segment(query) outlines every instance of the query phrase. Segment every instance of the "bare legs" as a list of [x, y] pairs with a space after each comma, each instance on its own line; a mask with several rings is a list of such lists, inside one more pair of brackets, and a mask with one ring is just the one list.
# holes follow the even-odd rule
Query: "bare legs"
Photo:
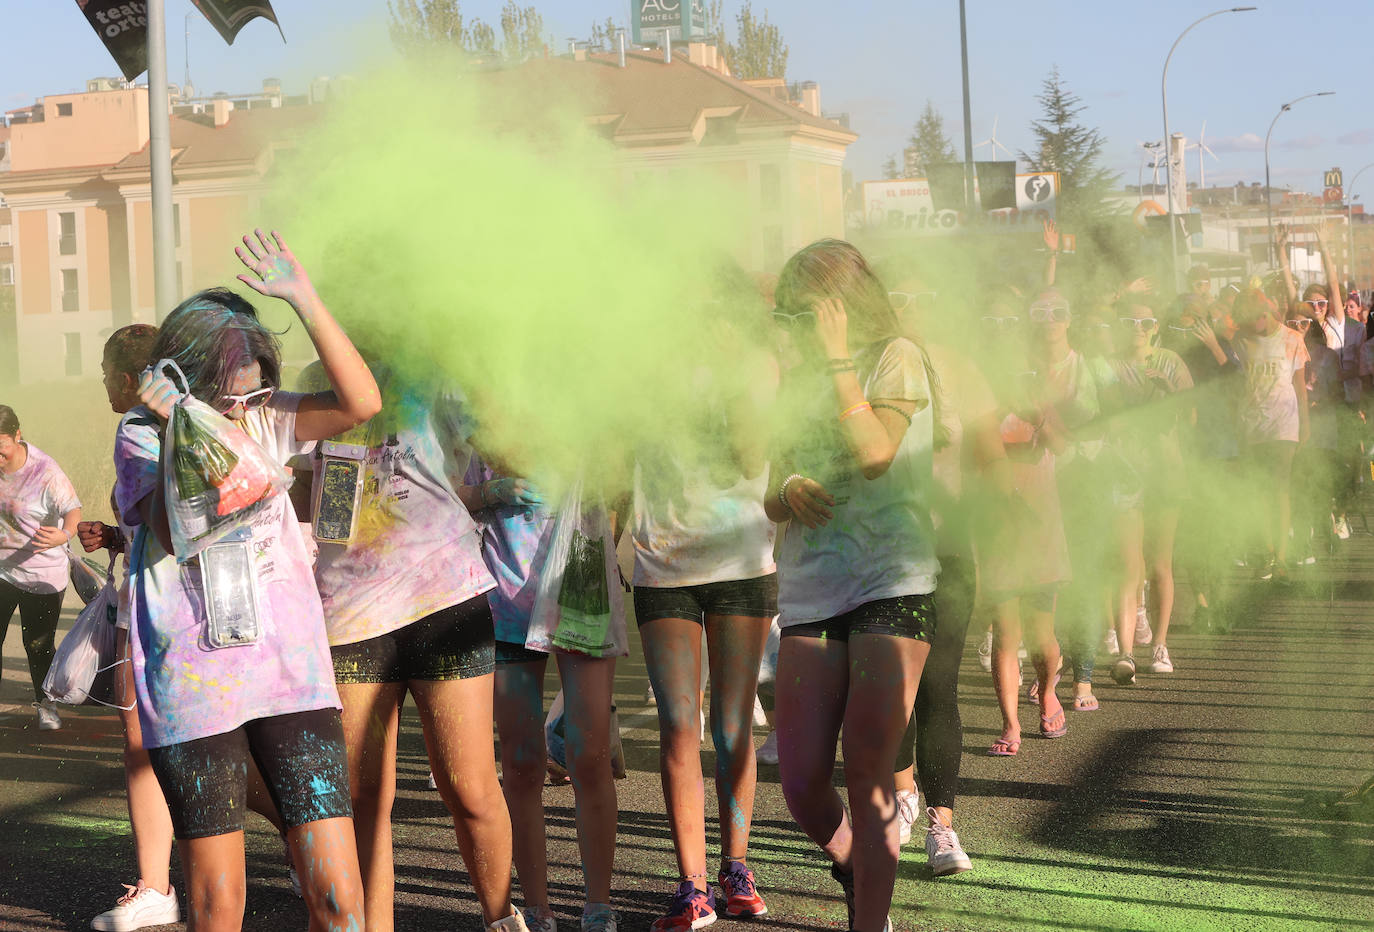
[[993, 661], [994, 685], [1003, 721], [1002, 739], [1009, 741], [1020, 741], [1021, 731], [1018, 712], [1020, 691], [1019, 680], [1018, 646], [1025, 638], [1039, 683], [1039, 710], [1042, 718], [1048, 718], [1063, 710], [1053, 687], [1053, 678], [1059, 666], [1060, 652], [1054, 629], [1054, 594], [1043, 592], [1003, 601], [995, 606]]
[[543, 685], [546, 668], [546, 657], [535, 661], [497, 664], [495, 680], [496, 703], [495, 716], [502, 756], [502, 787], [512, 824], [514, 861], [526, 908], [547, 909], [549, 905], [547, 882], [547, 857], [542, 789], [544, 781], [547, 752], [543, 726]]
[[566, 709], [566, 744], [568, 771], [575, 791], [578, 838], [588, 903], [605, 904], [609, 902], [617, 830], [618, 808], [610, 757], [610, 721], [615, 658], [593, 658], [578, 654], [560, 653], [555, 655], [564, 689]]
[[[702, 625], [691, 619], [660, 618], [639, 627], [656, 699], [660, 726], [660, 774], [681, 877], [693, 879], [698, 889], [707, 889], [705, 836], [704, 785], [700, 755], [700, 652]], [[752, 739], [752, 714], [759, 667], [770, 624], [769, 618], [708, 615], [705, 622], [712, 691], [711, 724], [716, 756], [716, 780], [723, 859], [745, 860], [753, 811], [756, 768]]]
[[[777, 712], [781, 779], [789, 809], [799, 825], [842, 870], [853, 871], [855, 886], [854, 929], [876, 932], [884, 927], [890, 907], [898, 856], [898, 836], [893, 768], [929, 646], [923, 642], [883, 635], [855, 634], [846, 642], [800, 636], [782, 638], [777, 685]], [[846, 783], [853, 817], [851, 821], [833, 784], [835, 746], [843, 727]]]
[[[142, 742], [141, 726], [136, 708], [119, 709], [125, 739], [123, 757], [125, 769], [129, 813], [139, 877], [146, 886], [160, 893], [167, 893], [170, 885], [169, 866], [173, 842], [173, 830], [167, 804]], [[132, 663], [127, 662], [120, 665], [121, 689], [117, 701], [122, 706], [134, 706], [134, 688]], [[118, 631], [116, 656], [125, 657], [127, 650], [127, 630]]]

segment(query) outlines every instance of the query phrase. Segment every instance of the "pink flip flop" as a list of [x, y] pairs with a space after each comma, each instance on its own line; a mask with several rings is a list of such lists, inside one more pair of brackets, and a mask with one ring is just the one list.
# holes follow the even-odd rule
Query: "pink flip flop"
[[1081, 712], [1095, 711], [1099, 709], [1099, 702], [1096, 696], [1092, 694], [1082, 696], [1073, 696], [1073, 710]]
[[1043, 738], [1052, 739], [1064, 737], [1068, 732], [1064, 712], [1062, 708], [1050, 716], [1041, 715], [1041, 734]]
[[997, 756], [1006, 757], [1015, 756], [1018, 752], [1021, 743], [1020, 739], [1012, 739], [1000, 738], [996, 740], [986, 753], [990, 756]]

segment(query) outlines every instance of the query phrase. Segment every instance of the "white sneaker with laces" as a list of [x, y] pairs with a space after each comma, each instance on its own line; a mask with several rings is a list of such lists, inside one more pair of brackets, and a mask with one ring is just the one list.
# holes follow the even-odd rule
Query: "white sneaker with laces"
[[656, 695], [655, 694], [651, 683], [646, 686], [645, 696], [644, 698], [645, 704], [652, 707], [657, 705]]
[[618, 932], [618, 916], [607, 904], [598, 904], [584, 907], [581, 923], [581, 932]]
[[957, 835], [951, 827], [946, 826], [940, 821], [934, 808], [927, 808], [926, 812], [929, 823], [929, 827], [925, 842], [925, 847], [930, 867], [934, 876], [939, 877], [970, 870], [972, 866], [971, 861], [961, 846]]
[[978, 658], [981, 669], [986, 673], [990, 673], [992, 665], [993, 632], [988, 630], [978, 646]]
[[1150, 625], [1146, 608], [1143, 602], [1138, 606], [1135, 633], [1135, 644], [1141, 646], [1149, 645], [1153, 639], [1153, 633]]
[[550, 909], [534, 909], [526, 908], [523, 912], [523, 918], [527, 929], [531, 932], [557, 932], [557, 921]]
[[756, 751], [756, 759], [758, 763], [774, 766], [778, 764], [778, 746], [777, 734], [775, 730], [769, 733], [764, 742]]
[[61, 730], [62, 722], [58, 712], [56, 702], [52, 700], [43, 700], [33, 704], [37, 711], [38, 726], [40, 730]]
[[1119, 641], [1114, 627], [1108, 630], [1104, 645], [1106, 654], [1114, 656], [1120, 653]]
[[169, 886], [166, 895], [148, 887], [140, 880], [136, 886], [125, 885], [126, 893], [119, 898], [115, 907], [95, 917], [91, 922], [91, 928], [100, 932], [129, 932], [146, 927], [179, 922], [181, 917], [179, 906], [174, 888]]
[[896, 793], [897, 815], [899, 830], [899, 845], [906, 845], [912, 837], [913, 826], [919, 817], [920, 810], [919, 801], [919, 795], [917, 791], [900, 790]]
[[1151, 673], [1171, 673], [1175, 671], [1166, 644], [1156, 644], [1153, 649], [1151, 661], [1146, 670]]

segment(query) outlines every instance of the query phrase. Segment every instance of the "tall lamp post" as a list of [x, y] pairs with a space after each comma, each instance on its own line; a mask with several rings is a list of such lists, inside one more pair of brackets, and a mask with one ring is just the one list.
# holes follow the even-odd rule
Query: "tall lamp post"
[[1354, 186], [1360, 175], [1370, 168], [1374, 168], [1374, 163], [1370, 163], [1359, 169], [1352, 178], [1350, 184], [1346, 187], [1347, 207], [1347, 223], [1349, 250], [1349, 277], [1352, 282], [1355, 278], [1355, 240], [1353, 226], [1353, 214]]
[[1213, 17], [1229, 13], [1252, 11], [1258, 8], [1251, 6], [1243, 6], [1219, 10], [1202, 17], [1190, 25], [1180, 34], [1171, 47], [1164, 64], [1161, 85], [1164, 136], [1163, 141], [1166, 171], [1166, 215], [1170, 227], [1171, 239], [1171, 259], [1176, 289], [1179, 283], [1179, 274], [1177, 252], [1177, 231], [1174, 218], [1174, 195], [1172, 182], [1171, 155], [1170, 149], [1171, 139], [1169, 127], [1167, 96], [1167, 74], [1172, 55], [1186, 34], [1199, 24]]
[[1298, 102], [1314, 97], [1333, 95], [1336, 92], [1328, 91], [1304, 95], [1282, 104], [1280, 109], [1272, 121], [1265, 137], [1265, 190], [1269, 264], [1272, 266], [1276, 260], [1276, 254], [1273, 229], [1272, 214], [1272, 201], [1270, 189], [1270, 172], [1269, 149], [1273, 129], [1278, 119]]

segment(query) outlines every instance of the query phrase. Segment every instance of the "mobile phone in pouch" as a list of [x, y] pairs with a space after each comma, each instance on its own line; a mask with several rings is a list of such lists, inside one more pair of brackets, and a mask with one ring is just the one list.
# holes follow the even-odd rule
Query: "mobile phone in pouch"
[[351, 541], [355, 534], [363, 480], [365, 448], [327, 442], [320, 445], [319, 480], [316, 485], [313, 506], [313, 535], [318, 542], [345, 544]]
[[216, 649], [254, 644], [261, 638], [256, 581], [253, 563], [253, 543], [250, 534], [239, 533], [230, 538], [208, 546], [199, 555], [206, 610], [205, 640], [209, 647]]

